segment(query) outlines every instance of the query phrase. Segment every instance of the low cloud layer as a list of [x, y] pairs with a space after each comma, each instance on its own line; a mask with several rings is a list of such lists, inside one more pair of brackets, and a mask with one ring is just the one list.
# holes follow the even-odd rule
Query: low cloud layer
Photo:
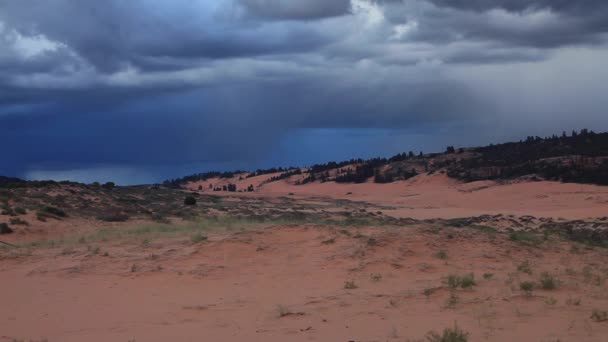
[[[430, 149], [449, 144], [474, 144], [535, 134], [542, 135], [585, 126], [597, 130], [607, 130], [605, 84], [608, 79], [608, 5], [601, 1], [548, 1], [338, 0], [312, 1], [278, 0], [170, 1], [133, 0], [129, 1], [24, 0], [0, 2], [0, 144], [10, 147], [0, 163], [0, 174], [40, 178], [62, 174], [78, 178], [78, 170], [130, 170], [116, 175], [134, 183], [139, 169], [147, 182], [213, 167], [253, 167], [296, 162], [294, 155], [308, 156], [301, 162], [311, 161], [322, 147], [321, 159], [390, 153], [420, 147], [423, 141]], [[333, 141], [324, 133], [325, 148], [311, 143], [320, 132], [335, 132]], [[382, 136], [396, 131], [389, 148]], [[359, 154], [349, 146], [369, 146]], [[370, 134], [352, 135], [353, 130]]]

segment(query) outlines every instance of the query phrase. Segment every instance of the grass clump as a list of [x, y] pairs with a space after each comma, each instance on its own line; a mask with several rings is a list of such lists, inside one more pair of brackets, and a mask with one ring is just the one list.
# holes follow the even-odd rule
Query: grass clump
[[518, 271], [521, 272], [529, 274], [532, 274], [532, 270], [530, 265], [529, 260], [526, 260], [520, 264], [517, 268]]
[[344, 284], [344, 289], [357, 289], [358, 287], [354, 281], [346, 281]]
[[473, 273], [468, 273], [470, 274], [460, 275], [449, 275], [447, 279], [447, 285], [452, 289], [462, 288], [464, 289], [471, 288], [476, 284]]
[[447, 252], [445, 250], [441, 250], [439, 251], [434, 255], [438, 258], [444, 260], [448, 258]]
[[556, 288], [559, 284], [559, 280], [554, 277], [554, 276], [547, 272], [543, 272], [541, 275], [540, 282], [541, 288], [545, 290], [552, 290]]
[[445, 328], [441, 334], [434, 332], [430, 332], [427, 336], [427, 342], [467, 342], [470, 334], [461, 329], [455, 324], [453, 328]]
[[493, 278], [494, 274], [492, 273], [484, 273], [483, 276], [484, 279], [488, 280]]

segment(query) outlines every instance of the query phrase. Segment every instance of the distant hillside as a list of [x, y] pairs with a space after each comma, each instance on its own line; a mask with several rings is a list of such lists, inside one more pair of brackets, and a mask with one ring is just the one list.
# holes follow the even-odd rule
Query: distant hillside
[[[165, 181], [163, 185], [177, 188], [189, 183], [214, 179], [232, 179], [237, 176], [242, 179], [268, 174], [274, 174], [263, 183], [266, 183], [297, 177], [294, 186], [314, 182], [361, 183], [367, 182], [386, 183], [408, 179], [422, 173], [444, 172], [450, 177], [467, 182], [481, 180], [505, 180], [526, 176], [555, 181], [608, 185], [608, 133], [595, 133], [584, 128], [581, 132], [564, 133], [544, 138], [531, 136], [524, 140], [482, 147], [464, 148], [447, 147], [445, 152], [429, 154], [406, 152], [395, 155], [389, 158], [355, 159], [346, 161], [317, 164], [304, 168], [274, 168], [249, 172], [245, 171], [225, 172], [207, 172]], [[246, 191], [231, 185], [214, 190]]]

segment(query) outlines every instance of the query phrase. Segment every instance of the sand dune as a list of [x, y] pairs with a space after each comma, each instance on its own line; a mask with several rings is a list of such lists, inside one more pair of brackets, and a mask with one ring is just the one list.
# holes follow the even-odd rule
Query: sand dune
[[[427, 218], [450, 218], [474, 216], [485, 214], [527, 215], [542, 217], [562, 217], [568, 219], [579, 219], [604, 216], [608, 216], [608, 188], [602, 186], [544, 181], [500, 183], [493, 181], [481, 181], [469, 183], [463, 183], [448, 177], [444, 174], [439, 173], [431, 175], [422, 174], [405, 181], [399, 181], [387, 184], [366, 183], [360, 184], [343, 184], [332, 182], [323, 183], [317, 182], [297, 186], [294, 182], [302, 176], [295, 176], [290, 179], [263, 184], [262, 182], [278, 174], [272, 174], [255, 177], [243, 181], [214, 179], [207, 182], [193, 183], [187, 187], [197, 189], [198, 185], [213, 183], [217, 184], [234, 182], [242, 188], [247, 184], [254, 184], [256, 191], [252, 196], [275, 196], [292, 194], [296, 197], [317, 196], [370, 202], [394, 207], [390, 214], [398, 217]], [[230, 195], [224, 192], [215, 192], [219, 195]]]

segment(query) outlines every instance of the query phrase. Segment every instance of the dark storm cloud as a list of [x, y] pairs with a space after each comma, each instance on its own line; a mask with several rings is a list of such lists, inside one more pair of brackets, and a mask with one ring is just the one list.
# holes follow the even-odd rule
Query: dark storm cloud
[[296, 0], [239, 0], [252, 14], [265, 18], [299, 20], [306, 20], [324, 18], [344, 15], [348, 13], [350, 9], [350, 0], [310, 0], [306, 1]]
[[[525, 135], [542, 126], [543, 134], [583, 124], [608, 128], [604, 111], [608, 100], [599, 92], [608, 76], [606, 41], [608, 6], [601, 1], [574, 1], [310, 0], [183, 0], [165, 1], [22, 0], [0, 2], [0, 145], [11, 147], [0, 162], [0, 174], [44, 175], [44, 170], [127, 168], [153, 170], [164, 168], [186, 169], [184, 165], [224, 165], [257, 167], [270, 157], [274, 163], [292, 162], [300, 152], [314, 162], [315, 150], [298, 151], [298, 140], [303, 148], [317, 149], [318, 132], [358, 131], [362, 134], [336, 134], [336, 139], [348, 139], [349, 144], [328, 141], [324, 155], [356, 157], [358, 151], [345, 151], [348, 145], [366, 145], [365, 154], [385, 154], [384, 140], [372, 137], [393, 128], [410, 134], [426, 134], [419, 141], [435, 141], [432, 146], [453, 143], [452, 137], [475, 137], [482, 127], [498, 126], [509, 138], [526, 127]], [[289, 141], [289, 151], [285, 151], [282, 141]], [[405, 138], [403, 149], [414, 142]]]
[[502, 9], [513, 12], [522, 12], [528, 10], [550, 9], [557, 12], [565, 12], [578, 15], [583, 14], [593, 13], [600, 9], [605, 9], [608, 5], [604, 0], [582, 0], [578, 1], [574, 0], [428, 0], [438, 6], [479, 11], [485, 11], [493, 9]]
[[608, 2], [598, 1], [515, 1], [503, 0], [457, 1], [431, 0], [424, 2], [396, 1], [380, 1], [389, 10], [385, 11], [387, 19], [395, 23], [415, 22], [418, 29], [407, 38], [412, 40], [442, 44], [458, 41], [489, 41], [507, 44], [513, 48], [522, 47], [553, 48], [567, 45], [600, 44], [605, 43], [608, 30]]
[[[58, 0], [45, 2], [26, 0], [18, 2], [0, 2], [0, 21], [24, 35], [34, 36], [43, 35], [50, 39], [64, 44], [75, 51], [102, 72], [107, 73], [119, 70], [132, 63], [140, 67], [167, 68], [168, 60], [158, 60], [166, 57], [183, 58], [210, 58], [214, 59], [307, 51], [328, 43], [327, 37], [313, 29], [304, 29], [296, 23], [288, 26], [279, 26], [257, 21], [248, 21], [238, 15], [237, 4], [226, 1], [224, 7], [218, 9], [203, 1], [175, 1], [173, 5], [166, 3], [160, 4], [143, 0], [126, 1], [110, 0], [101, 2], [93, 1]], [[280, 6], [265, 7], [261, 2], [249, 1], [247, 6], [253, 11], [262, 13], [265, 8], [279, 16], [294, 16], [337, 15], [336, 10], [349, 1], [310, 2], [287, 2]]]

